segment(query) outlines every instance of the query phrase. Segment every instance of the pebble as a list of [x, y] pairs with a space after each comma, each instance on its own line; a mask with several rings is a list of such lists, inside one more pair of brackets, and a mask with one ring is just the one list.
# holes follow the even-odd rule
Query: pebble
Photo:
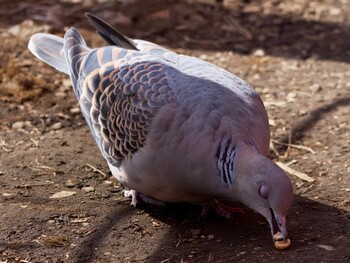
[[208, 58], [209, 57], [205, 54], [202, 54], [198, 57], [203, 60], [207, 60]]
[[212, 240], [216, 237], [213, 235], [208, 235], [207, 238], [208, 236], [208, 240]]
[[61, 122], [58, 122], [54, 124], [50, 127], [54, 130], [58, 130], [63, 128], [63, 126]]
[[91, 186], [87, 186], [89, 187], [83, 187], [82, 190], [88, 193], [89, 192], [94, 192], [95, 190], [95, 188]]
[[153, 228], [154, 227], [159, 227], [160, 225], [158, 222], [154, 221], [152, 223]]
[[72, 113], [79, 113], [80, 112], [80, 108], [78, 107], [74, 107], [76, 108], [71, 108], [70, 111]]
[[328, 251], [333, 251], [335, 248], [333, 246], [325, 245], [317, 245], [317, 247], [324, 249]]
[[198, 236], [200, 234], [201, 230], [199, 229], [195, 229], [193, 230], [192, 231], [192, 236]]
[[25, 124], [23, 121], [17, 121], [19, 122], [15, 122], [12, 124], [12, 128], [15, 129], [23, 129]]
[[262, 49], [258, 49], [254, 51], [253, 55], [257, 57], [261, 57], [265, 56], [265, 51]]
[[75, 183], [71, 180], [67, 180], [64, 184], [65, 186], [69, 188], [73, 188], [75, 185]]
[[329, 14], [332, 16], [337, 16], [341, 14], [341, 9], [335, 7], [331, 7], [329, 11]]
[[119, 186], [115, 186], [110, 189], [110, 190], [112, 193], [116, 193], [121, 191], [121, 188]]
[[109, 198], [110, 197], [110, 193], [106, 191], [103, 191], [101, 194], [101, 196], [105, 198]]
[[62, 191], [55, 193], [49, 197], [52, 199], [56, 199], [59, 198], [68, 197], [76, 194], [76, 192], [72, 191]]
[[308, 87], [308, 88], [311, 92], [315, 93], [319, 91], [321, 86], [319, 85], [321, 84], [316, 83]]

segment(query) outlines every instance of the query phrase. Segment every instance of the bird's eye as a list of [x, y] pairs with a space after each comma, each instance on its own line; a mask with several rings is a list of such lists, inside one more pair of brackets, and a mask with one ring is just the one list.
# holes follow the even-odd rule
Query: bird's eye
[[261, 184], [259, 187], [259, 194], [262, 198], [267, 199], [268, 197], [268, 188], [266, 184]]

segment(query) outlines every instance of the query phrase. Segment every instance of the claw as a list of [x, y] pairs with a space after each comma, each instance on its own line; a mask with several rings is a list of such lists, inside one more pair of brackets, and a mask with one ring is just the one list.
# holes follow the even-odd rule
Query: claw
[[122, 193], [124, 197], [131, 198], [132, 200], [130, 205], [136, 207], [136, 206], [139, 202], [138, 193], [134, 190], [122, 190]]
[[132, 199], [131, 204], [132, 206], [137, 207], [135, 206], [141, 202], [143, 202], [149, 204], [161, 206], [164, 206], [166, 202], [161, 201], [157, 199], [144, 195], [134, 190], [123, 190], [122, 193], [124, 196]]

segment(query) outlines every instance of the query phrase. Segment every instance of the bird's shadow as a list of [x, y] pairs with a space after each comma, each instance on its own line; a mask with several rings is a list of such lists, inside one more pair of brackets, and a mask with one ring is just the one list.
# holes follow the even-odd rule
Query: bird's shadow
[[[192, 262], [232, 262], [239, 259], [244, 253], [246, 260], [257, 259], [262, 255], [268, 254], [278, 260], [286, 257], [287, 252], [289, 259], [303, 255], [306, 259], [309, 255], [309, 251], [314, 251], [318, 245], [325, 244], [336, 247], [346, 247], [349, 243], [347, 235], [350, 230], [350, 215], [346, 211], [314, 201], [301, 196], [296, 196], [294, 203], [288, 214], [287, 223], [290, 237], [292, 241], [291, 247], [285, 252], [276, 251], [273, 246], [268, 224], [264, 220], [261, 216], [249, 210], [242, 214], [238, 214], [231, 219], [227, 219], [211, 214], [205, 219], [199, 219], [200, 209], [196, 206], [188, 204], [171, 204], [164, 207], [157, 207], [150, 205], [143, 206], [143, 211], [155, 219], [168, 226], [168, 230], [157, 242], [158, 246], [141, 262], [179, 262], [188, 260], [191, 255], [195, 258]], [[96, 253], [114, 227], [133, 213], [129, 206], [110, 212], [96, 231], [79, 244], [76, 251], [75, 262], [94, 262], [98, 257]], [[318, 253], [323, 255], [324, 260], [350, 256], [350, 252], [336, 250], [331, 254], [325, 250], [319, 249]], [[116, 238], [113, 242], [122, 242]]]
[[[272, 242], [269, 227], [264, 218], [250, 210], [243, 214], [238, 214], [235, 218], [229, 219], [225, 219], [215, 215], [209, 217], [205, 220], [199, 220], [192, 214], [192, 218], [184, 222], [184, 215], [179, 217], [178, 214], [187, 213], [193, 209], [186, 209], [184, 213], [181, 207], [177, 207], [171, 211], [168, 211], [164, 214], [151, 215], [162, 221], [171, 225], [172, 229], [159, 241], [159, 245], [152, 255], [148, 258], [147, 262], [160, 262], [165, 259], [170, 258], [172, 262], [179, 262], [187, 259], [190, 254], [197, 253], [195, 262], [207, 262], [212, 260], [222, 262], [232, 262], [233, 258], [239, 259], [240, 255], [246, 254], [247, 250], [251, 252], [253, 261], [257, 260], [262, 251], [269, 253], [282, 260], [285, 255], [274, 249]], [[347, 235], [350, 230], [350, 215], [346, 211], [316, 202], [301, 196], [296, 196], [294, 203], [287, 216], [287, 222], [289, 234], [292, 244], [288, 251], [290, 258], [299, 253], [305, 253], [304, 258], [307, 258], [308, 249], [313, 252], [318, 244], [324, 244], [342, 247], [346, 247], [349, 242]], [[194, 228], [200, 233], [198, 236], [193, 236]], [[325, 253], [326, 258], [332, 259], [335, 256]], [[345, 251], [338, 250], [339, 256]], [[246, 255], [246, 260], [249, 261], [249, 255]], [[350, 252], [345, 253], [349, 258]]]
[[[350, 96], [344, 96], [346, 97], [341, 97], [333, 100], [324, 104], [317, 108], [312, 110], [304, 117], [298, 120], [292, 127], [289, 134], [286, 134], [277, 140], [286, 145], [289, 143], [296, 143], [296, 141], [301, 140], [305, 136], [306, 132], [312, 129], [318, 121], [322, 120], [326, 116], [324, 115], [330, 114], [335, 111], [340, 107], [350, 106]], [[280, 150], [284, 150], [288, 147], [283, 145], [279, 145], [276, 147]]]

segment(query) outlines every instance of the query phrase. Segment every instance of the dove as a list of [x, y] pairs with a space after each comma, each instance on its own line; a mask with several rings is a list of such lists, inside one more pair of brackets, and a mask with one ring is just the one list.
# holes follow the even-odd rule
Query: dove
[[141, 201], [156, 204], [167, 202], [189, 202], [206, 208], [213, 207], [219, 214], [227, 216], [234, 210], [228, 203], [238, 201], [264, 216], [269, 223], [273, 242], [277, 249], [287, 248], [290, 243], [286, 223], [286, 214], [292, 203], [294, 197], [292, 184], [285, 172], [266, 156], [269, 150], [270, 133], [267, 113], [261, 98], [248, 83], [224, 69], [197, 58], [178, 54], [151, 42], [128, 38], [94, 15], [86, 14], [89, 21], [108, 45], [100, 48], [89, 48], [78, 30], [73, 27], [67, 30], [63, 38], [54, 35], [41, 33], [33, 34], [27, 46], [34, 55], [59, 71], [69, 75], [84, 118], [100, 151], [107, 162], [113, 176], [124, 186], [130, 190], [125, 191], [125, 195], [130, 196], [134, 205]]

